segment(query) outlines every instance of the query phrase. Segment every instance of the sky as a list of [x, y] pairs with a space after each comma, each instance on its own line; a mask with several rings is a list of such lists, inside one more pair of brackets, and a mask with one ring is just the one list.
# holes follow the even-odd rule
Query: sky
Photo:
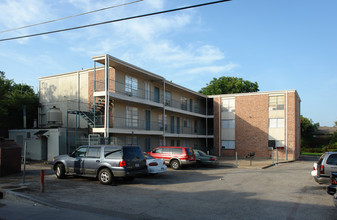
[[[296, 89], [301, 99], [301, 114], [322, 126], [333, 126], [337, 118], [337, 12], [337, 0], [331, 0], [285, 0], [281, 1], [261, 0], [233, 0], [228, 2], [186, 10], [59, 33], [8, 41], [0, 41], [0, 71], [4, 71], [7, 79], [12, 79], [17, 83], [22, 83], [32, 86], [38, 91], [40, 77], [70, 72], [94, 67], [91, 57], [99, 55], [109, 54], [146, 70], [162, 76], [168, 80], [197, 92], [213, 79], [223, 76], [241, 77], [245, 80], [258, 83], [260, 92]], [[212, 1], [213, 0], [145, 0], [107, 10], [14, 31], [2, 32], [10, 29], [52, 20], [111, 6], [129, 3], [136, 0], [60, 0], [56, 1], [44, 0], [0, 0], [0, 39], [44, 32], [139, 15]]]

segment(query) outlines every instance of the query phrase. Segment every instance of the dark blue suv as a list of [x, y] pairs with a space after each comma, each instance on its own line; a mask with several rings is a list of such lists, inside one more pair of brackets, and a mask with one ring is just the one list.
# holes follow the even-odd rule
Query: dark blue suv
[[111, 184], [114, 177], [120, 177], [126, 180], [131, 180], [136, 176], [144, 174], [147, 174], [146, 158], [143, 155], [140, 147], [130, 146], [94, 145], [96, 146], [81, 146], [72, 153], [67, 155], [61, 155], [53, 158], [53, 169], [58, 179], [64, 178], [67, 175], [75, 175], [98, 178], [102, 184]]

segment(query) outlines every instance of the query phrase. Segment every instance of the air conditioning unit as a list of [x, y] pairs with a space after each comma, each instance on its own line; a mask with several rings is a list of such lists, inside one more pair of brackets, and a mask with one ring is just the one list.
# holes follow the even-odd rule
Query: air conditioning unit
[[165, 102], [165, 106], [170, 106], [170, 100], [166, 100]]
[[126, 92], [127, 97], [128, 96], [132, 96], [132, 92]]

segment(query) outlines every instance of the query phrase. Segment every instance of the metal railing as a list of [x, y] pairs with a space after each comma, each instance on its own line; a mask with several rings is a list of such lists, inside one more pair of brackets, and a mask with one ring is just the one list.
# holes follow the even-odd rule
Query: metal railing
[[[155, 92], [148, 90], [140, 88], [135, 88], [130, 85], [125, 85], [127, 84], [117, 81], [113, 80], [109, 80], [110, 92], [136, 98], [147, 100], [158, 103], [165, 104], [165, 106], [171, 107], [182, 110], [190, 112], [197, 113], [205, 115], [206, 113], [206, 106], [202, 103], [197, 100], [193, 100], [192, 104], [188, 102], [170, 98], [166, 97], [164, 102], [164, 97], [162, 89], [157, 91], [159, 92]], [[105, 87], [104, 80], [95, 80], [96, 92], [105, 91]]]

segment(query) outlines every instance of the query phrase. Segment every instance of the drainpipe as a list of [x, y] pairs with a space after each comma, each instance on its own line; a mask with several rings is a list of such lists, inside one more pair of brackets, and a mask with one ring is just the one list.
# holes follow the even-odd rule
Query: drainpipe
[[219, 158], [221, 155], [221, 132], [222, 134], [221, 127], [221, 100], [220, 96], [218, 96], [219, 100], [218, 110], [219, 114], [218, 112], [219, 118], [219, 134], [218, 132], [219, 138]]
[[208, 145], [208, 97], [206, 97], [206, 148], [209, 152]]
[[166, 124], [165, 117], [166, 109], [165, 105], [166, 97], [166, 89], [165, 78], [163, 81], [163, 91], [164, 89], [163, 94], [163, 145], [166, 146], [166, 138], [165, 134], [166, 130], [165, 125]]
[[285, 140], [286, 138], [285, 142], [286, 152], [286, 161], [288, 161], [288, 89], [286, 92], [286, 135]]
[[105, 105], [104, 122], [104, 136], [106, 144], [109, 138], [109, 59], [108, 55], [105, 55]]

